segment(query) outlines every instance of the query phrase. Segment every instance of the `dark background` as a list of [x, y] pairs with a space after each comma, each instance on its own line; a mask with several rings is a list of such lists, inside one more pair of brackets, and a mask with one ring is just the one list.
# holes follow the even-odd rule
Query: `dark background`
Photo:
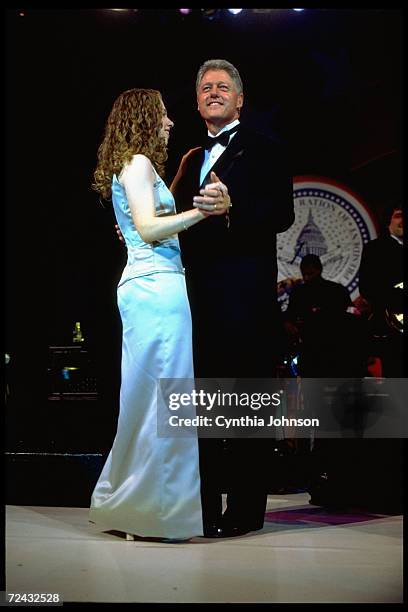
[[221, 9], [211, 16], [198, 9], [184, 17], [176, 10], [152, 9], [117, 11], [111, 9], [79, 10], [7, 9], [6, 14], [6, 351], [11, 354], [10, 374], [12, 397], [20, 415], [35, 438], [41, 425], [36, 406], [46, 398], [48, 345], [70, 344], [75, 321], [80, 321], [89, 350], [95, 355], [102, 401], [98, 408], [112, 425], [118, 406], [120, 344], [120, 323], [115, 303], [116, 287], [126, 255], [114, 232], [112, 211], [102, 207], [90, 186], [103, 127], [114, 100], [123, 90], [134, 87], [156, 87], [163, 93], [168, 112], [175, 123], [169, 147], [168, 180], [173, 177], [182, 153], [199, 143], [205, 130], [195, 106], [195, 78], [198, 67], [208, 58], [226, 58], [238, 67], [244, 82], [245, 102], [241, 120], [268, 134], [275, 134], [288, 142], [292, 157], [294, 175], [319, 175], [338, 180], [360, 195], [378, 219], [385, 205], [401, 201], [402, 57], [402, 9], [305, 9], [302, 13], [282, 8], [259, 14], [248, 8], [236, 17]]

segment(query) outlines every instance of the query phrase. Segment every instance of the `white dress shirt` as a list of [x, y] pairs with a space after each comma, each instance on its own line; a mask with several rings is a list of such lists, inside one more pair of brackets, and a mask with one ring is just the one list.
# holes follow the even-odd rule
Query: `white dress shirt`
[[[227, 146], [224, 146], [217, 142], [210, 150], [205, 150], [205, 155], [203, 164], [201, 169], [200, 178], [200, 185], [201, 185], [206, 175], [216, 162], [225, 150]], [[240, 123], [238, 118], [231, 123], [225, 126], [217, 133], [217, 137], [224, 132], [231, 129]], [[229, 144], [237, 132], [231, 134], [229, 140]], [[209, 131], [208, 132], [209, 137], [214, 137]]]

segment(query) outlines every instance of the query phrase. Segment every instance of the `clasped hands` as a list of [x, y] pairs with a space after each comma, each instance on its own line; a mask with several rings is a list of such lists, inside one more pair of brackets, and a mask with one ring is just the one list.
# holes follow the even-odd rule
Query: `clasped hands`
[[193, 206], [197, 208], [207, 216], [212, 215], [222, 215], [228, 212], [229, 208], [232, 206], [230, 197], [228, 193], [228, 189], [224, 183], [218, 178], [215, 172], [211, 171], [210, 177], [212, 182], [208, 184], [204, 188], [200, 190], [200, 196], [195, 196], [193, 199]]

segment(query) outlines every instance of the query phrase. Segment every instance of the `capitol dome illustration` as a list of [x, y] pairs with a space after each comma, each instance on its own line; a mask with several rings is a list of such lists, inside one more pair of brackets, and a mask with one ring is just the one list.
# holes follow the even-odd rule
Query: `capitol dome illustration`
[[311, 209], [309, 209], [309, 214], [307, 222], [297, 238], [295, 250], [297, 257], [302, 258], [308, 254], [313, 254], [319, 256], [319, 257], [325, 254], [328, 250], [324, 237], [314, 220]]

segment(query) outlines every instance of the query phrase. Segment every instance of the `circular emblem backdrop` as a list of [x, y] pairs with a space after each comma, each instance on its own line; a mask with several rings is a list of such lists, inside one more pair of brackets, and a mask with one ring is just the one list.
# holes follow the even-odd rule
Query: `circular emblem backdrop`
[[323, 267], [322, 277], [340, 283], [347, 287], [353, 301], [358, 297], [358, 275], [363, 245], [377, 236], [375, 223], [367, 207], [361, 198], [339, 183], [328, 178], [308, 176], [296, 176], [294, 180], [294, 198], [295, 220], [291, 227], [286, 231], [277, 235], [278, 277], [278, 297], [282, 310], [286, 309], [291, 287], [301, 280], [300, 261], [305, 254], [315, 254], [320, 257]]

